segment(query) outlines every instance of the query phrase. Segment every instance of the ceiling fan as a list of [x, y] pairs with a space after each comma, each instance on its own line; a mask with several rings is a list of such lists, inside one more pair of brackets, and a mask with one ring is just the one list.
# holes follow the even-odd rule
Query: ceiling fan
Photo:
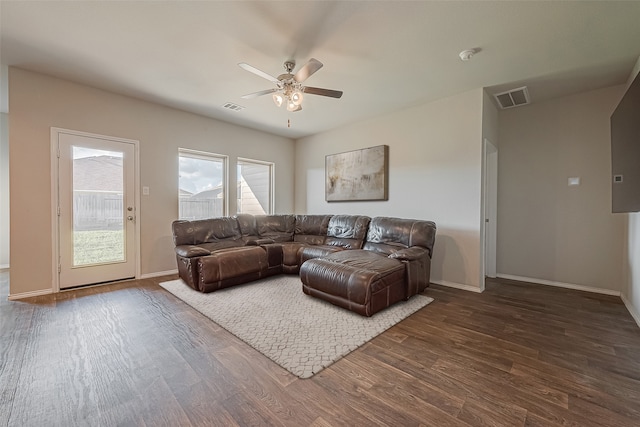
[[270, 81], [276, 84], [275, 88], [252, 93], [242, 96], [245, 100], [268, 94], [272, 94], [274, 102], [278, 107], [285, 104], [288, 111], [293, 112], [302, 110], [303, 93], [325, 96], [335, 98], [340, 98], [344, 92], [334, 90], [305, 86], [301, 85], [304, 81], [320, 69], [323, 65], [319, 60], [312, 58], [294, 74], [292, 74], [295, 67], [295, 61], [291, 60], [284, 62], [284, 68], [286, 73], [280, 75], [276, 78], [246, 63], [238, 63], [240, 67], [246, 70]]

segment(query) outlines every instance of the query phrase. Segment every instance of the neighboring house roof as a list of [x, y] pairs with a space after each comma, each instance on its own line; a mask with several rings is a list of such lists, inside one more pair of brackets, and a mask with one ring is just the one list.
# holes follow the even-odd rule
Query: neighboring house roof
[[120, 192], [123, 188], [122, 157], [100, 156], [93, 157], [87, 157], [73, 160], [73, 185], [74, 191], [101, 191]]
[[193, 199], [212, 199], [221, 197], [222, 187], [221, 185], [211, 189], [202, 191], [198, 193], [194, 194], [189, 198]]

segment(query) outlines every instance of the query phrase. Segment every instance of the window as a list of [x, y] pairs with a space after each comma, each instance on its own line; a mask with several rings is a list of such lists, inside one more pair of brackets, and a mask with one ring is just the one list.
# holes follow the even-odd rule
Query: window
[[257, 215], [273, 213], [273, 163], [259, 161], [239, 158], [237, 165], [237, 212]]
[[203, 219], [227, 215], [227, 192], [226, 179], [227, 157], [220, 155], [184, 149], [179, 149], [179, 218], [187, 220]]

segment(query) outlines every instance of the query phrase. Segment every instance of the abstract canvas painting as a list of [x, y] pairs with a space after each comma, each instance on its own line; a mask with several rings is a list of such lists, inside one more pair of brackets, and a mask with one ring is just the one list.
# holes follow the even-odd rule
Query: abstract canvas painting
[[326, 189], [326, 201], [353, 201], [388, 200], [388, 145], [381, 145], [373, 147], [337, 154], [327, 155], [325, 159]]

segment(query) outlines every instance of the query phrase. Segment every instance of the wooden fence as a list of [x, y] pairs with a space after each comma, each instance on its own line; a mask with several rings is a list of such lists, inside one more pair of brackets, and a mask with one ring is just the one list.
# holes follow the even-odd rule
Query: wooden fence
[[88, 230], [121, 229], [123, 225], [125, 211], [123, 207], [123, 195], [119, 192], [98, 192], [74, 191], [73, 200], [73, 220], [74, 230], [79, 231]]
[[197, 199], [181, 198], [179, 201], [179, 214], [181, 219], [188, 220], [202, 219], [222, 216], [223, 210], [223, 199]]
[[[113, 230], [122, 228], [126, 213], [123, 203], [123, 194], [118, 192], [99, 192], [75, 191], [73, 197], [73, 218], [74, 230], [78, 231], [91, 230]], [[190, 220], [222, 216], [223, 200], [219, 199], [197, 199], [181, 198], [179, 202], [180, 218]]]

